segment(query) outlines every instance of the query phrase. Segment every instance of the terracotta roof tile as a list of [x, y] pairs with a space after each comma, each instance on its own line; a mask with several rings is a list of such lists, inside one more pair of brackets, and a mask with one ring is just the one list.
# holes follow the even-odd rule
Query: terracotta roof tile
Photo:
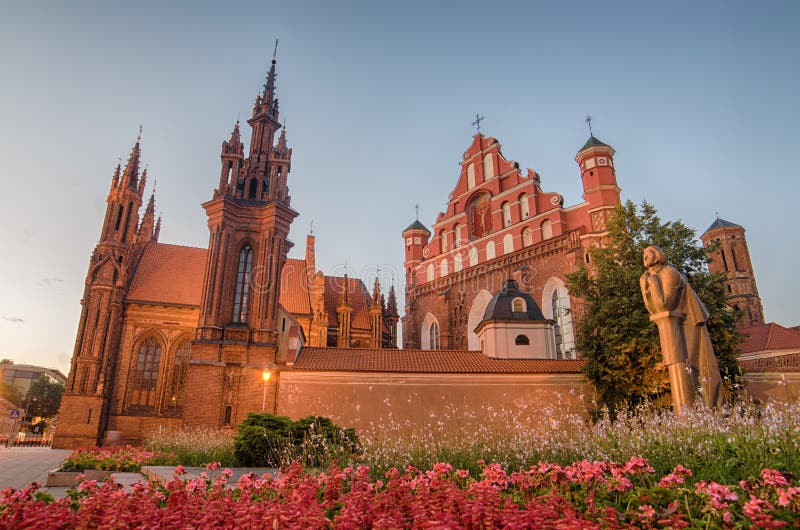
[[[350, 303], [353, 307], [353, 311], [351, 317], [351, 327], [354, 329], [370, 329], [369, 312], [369, 307], [372, 303], [371, 297], [366, 287], [361, 279], [355, 278], [348, 278], [348, 287]], [[344, 277], [329, 276], [325, 276], [325, 305], [328, 316], [329, 325], [334, 326], [338, 326], [338, 318], [337, 309], [344, 287]]]
[[741, 345], [741, 353], [752, 353], [762, 351], [800, 348], [800, 332], [781, 326], [775, 322], [743, 329], [742, 333], [750, 337]]
[[200, 248], [158, 243], [148, 243], [136, 270], [127, 297], [128, 301], [145, 302], [172, 305], [200, 306], [207, 250]]
[[312, 312], [305, 260], [297, 259], [287, 259], [281, 274], [281, 284], [279, 298], [279, 303], [290, 313], [294, 315], [311, 315]]
[[293, 369], [308, 371], [422, 373], [483, 373], [487, 374], [500, 373], [581, 373], [585, 360], [518, 360], [490, 359], [479, 351], [447, 350], [385, 349], [325, 348], [306, 347], [301, 350]]

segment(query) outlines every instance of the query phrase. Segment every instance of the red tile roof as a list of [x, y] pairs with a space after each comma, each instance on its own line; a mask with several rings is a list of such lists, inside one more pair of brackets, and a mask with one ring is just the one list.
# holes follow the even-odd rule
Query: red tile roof
[[279, 299], [279, 303], [290, 313], [294, 315], [312, 315], [309, 287], [307, 278], [306, 265], [305, 260], [297, 259], [287, 259], [281, 274], [281, 281]]
[[145, 302], [172, 305], [200, 306], [207, 249], [159, 243], [148, 243], [134, 275], [127, 297], [128, 301]]
[[[353, 307], [353, 311], [351, 315], [351, 328], [356, 329], [370, 329], [369, 312], [369, 308], [372, 303], [371, 297], [366, 287], [361, 279], [355, 278], [348, 278], [347, 284], [350, 303]], [[328, 321], [330, 326], [338, 326], [338, 319], [337, 308], [344, 290], [344, 277], [329, 276], [325, 276], [325, 305], [328, 316]]]
[[786, 349], [800, 349], [800, 332], [782, 326], [776, 323], [770, 323], [742, 329], [742, 333], [750, 336], [741, 346], [741, 353], [752, 353], [762, 351], [766, 351]]
[[306, 347], [301, 350], [293, 369], [307, 371], [361, 372], [428, 373], [480, 373], [489, 374], [498, 373], [517, 374], [540, 373], [580, 373], [586, 360], [520, 360], [490, 359], [479, 351], [445, 350], [387, 349], [326, 348]]

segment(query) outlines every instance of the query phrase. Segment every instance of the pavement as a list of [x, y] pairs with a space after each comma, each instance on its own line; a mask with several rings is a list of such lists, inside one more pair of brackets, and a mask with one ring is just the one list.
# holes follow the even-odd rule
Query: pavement
[[[0, 490], [10, 487], [19, 490], [35, 482], [42, 485], [41, 491], [46, 491], [58, 499], [66, 496], [67, 487], [45, 487], [48, 472], [56, 470], [72, 451], [37, 447], [15, 447], [11, 448], [0, 448]], [[112, 477], [115, 482], [122, 485], [126, 491], [130, 491], [134, 483], [146, 482], [150, 479], [165, 482], [173, 478], [174, 466], [147, 466], [142, 468], [142, 473], [113, 473]], [[279, 471], [274, 468], [232, 468], [233, 474], [227, 481], [227, 487], [234, 487], [241, 476], [250, 472], [260, 476], [266, 473], [274, 474]], [[195, 478], [204, 472], [212, 480], [221, 474], [221, 470], [210, 471], [200, 467], [187, 467], [184, 479]]]
[[[58, 499], [66, 496], [67, 487], [44, 487], [47, 481], [48, 472], [56, 470], [65, 459], [71, 454], [73, 450], [61, 450], [37, 447], [15, 447], [11, 448], [0, 448], [0, 490], [10, 487], [20, 490], [35, 481], [43, 486], [40, 491], [46, 491]], [[140, 473], [113, 473], [114, 482], [122, 485], [129, 492], [133, 484], [147, 481]]]

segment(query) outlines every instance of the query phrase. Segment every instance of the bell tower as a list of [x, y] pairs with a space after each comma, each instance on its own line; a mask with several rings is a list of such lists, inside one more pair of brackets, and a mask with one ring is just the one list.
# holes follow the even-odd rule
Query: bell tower
[[575, 159], [580, 168], [583, 188], [583, 198], [587, 202], [592, 232], [605, 232], [607, 228], [607, 222], [614, 210], [620, 203], [620, 189], [617, 183], [613, 157], [616, 151], [592, 135], [577, 154]]
[[729, 305], [739, 312], [737, 327], [744, 328], [764, 324], [763, 308], [758, 292], [755, 277], [743, 226], [717, 217], [710, 227], [700, 236], [705, 248], [710, 248], [717, 244], [716, 250], [709, 252], [709, 271], [716, 273], [723, 273], [726, 277], [726, 289], [729, 299]]
[[[91, 257], [81, 304], [82, 308], [70, 370], [59, 412], [60, 424], [53, 441], [53, 448], [67, 448], [100, 444], [102, 435], [105, 430], [113, 385], [114, 366], [117, 360], [122, 324], [122, 306], [133, 266], [135, 245], [147, 229], [146, 225], [139, 231], [139, 213], [147, 177], [145, 169], [140, 175], [140, 135], [132, 150], [124, 170], [118, 164], [113, 174], [107, 200], [107, 208], [99, 240]], [[146, 223], [153, 234], [152, 208], [148, 208]]]
[[202, 205], [207, 215], [210, 234], [199, 319], [187, 384], [207, 389], [199, 403], [187, 410], [185, 420], [187, 424], [237, 425], [249, 412], [261, 411], [263, 405], [262, 394], [270, 393], [274, 404], [278, 377], [263, 377], [264, 373], [280, 372], [276, 360], [278, 331], [276, 325], [281, 272], [292, 244], [288, 237], [291, 222], [299, 214], [291, 208], [287, 184], [292, 152], [287, 145], [285, 129], [275, 145], [276, 132], [280, 129], [278, 100], [275, 95], [276, 61], [273, 57], [263, 92], [256, 96], [251, 118], [247, 122], [252, 129], [248, 157], [244, 159], [244, 150], [237, 121], [229, 140], [222, 143], [220, 180], [211, 200]]

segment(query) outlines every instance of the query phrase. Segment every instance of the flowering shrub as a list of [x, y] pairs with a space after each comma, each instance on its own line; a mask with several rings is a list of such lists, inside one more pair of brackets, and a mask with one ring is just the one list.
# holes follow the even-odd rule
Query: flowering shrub
[[152, 452], [129, 446], [124, 447], [84, 448], [76, 449], [61, 465], [61, 471], [85, 470], [89, 469], [96, 470], [107, 470], [121, 472], [140, 472], [142, 465], [177, 465], [175, 454], [158, 451]]
[[[137, 484], [129, 494], [111, 482], [85, 481], [58, 502], [37, 497], [36, 486], [17, 491], [8, 488], [0, 493], [0, 528], [104, 528], [108, 527], [223, 528], [423, 528], [543, 528], [668, 528], [797, 527], [800, 523], [800, 489], [795, 479], [772, 469], [763, 469], [759, 476], [732, 486], [705, 481], [690, 489], [675, 479], [658, 480], [649, 463], [638, 457], [623, 463], [583, 460], [567, 466], [540, 463], [524, 471], [509, 473], [496, 463], [484, 467], [478, 477], [443, 462], [424, 472], [410, 466], [403, 471], [392, 468], [379, 480], [372, 479], [369, 467], [336, 468], [317, 474], [306, 472], [298, 462], [279, 475], [244, 475], [232, 489], [225, 484], [232, 472], [226, 470], [213, 482], [204, 475], [188, 480], [182, 467], [177, 467], [174, 479], [164, 484]], [[674, 469], [671, 476], [686, 477], [688, 468]]]

